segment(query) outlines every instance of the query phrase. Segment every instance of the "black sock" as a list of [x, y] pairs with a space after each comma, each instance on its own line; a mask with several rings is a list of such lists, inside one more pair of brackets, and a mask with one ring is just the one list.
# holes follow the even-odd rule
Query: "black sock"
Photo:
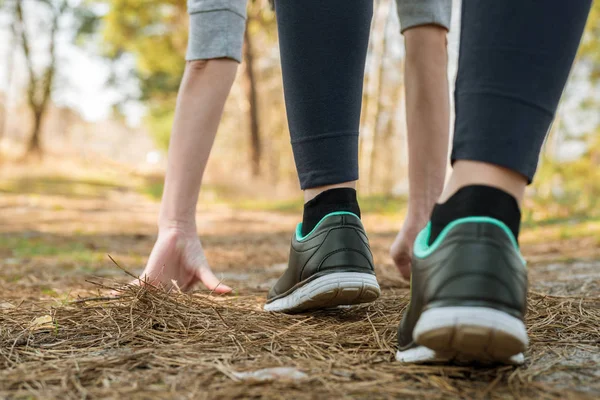
[[500, 189], [488, 186], [480, 185], [465, 186], [459, 190], [444, 203], [435, 205], [431, 217], [431, 234], [429, 240], [429, 245], [435, 240], [446, 226], [455, 220], [472, 216], [482, 216], [494, 218], [506, 224], [518, 241], [518, 234], [519, 234], [521, 214], [518, 203], [513, 196]]
[[320, 222], [323, 217], [332, 212], [343, 211], [351, 212], [355, 214], [360, 218], [360, 209], [358, 204], [356, 190], [351, 188], [336, 188], [322, 192], [313, 199], [305, 203], [302, 225], [302, 235], [305, 236], [313, 230], [316, 225]]

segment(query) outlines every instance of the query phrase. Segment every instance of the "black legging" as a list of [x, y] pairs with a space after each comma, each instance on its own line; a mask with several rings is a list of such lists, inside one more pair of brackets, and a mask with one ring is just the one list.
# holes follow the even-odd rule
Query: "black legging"
[[[522, 174], [531, 180], [535, 171], [541, 147], [554, 115], [577, 49], [592, 0], [509, 0], [495, 1], [463, 0], [459, 66], [455, 90], [456, 118], [452, 160], [476, 160], [504, 166]], [[286, 104], [293, 149], [302, 189], [358, 179], [358, 132], [362, 94], [362, 84], [372, 10], [372, 0], [276, 0], [276, 7]]]
[[373, 6], [372, 0], [275, 0], [280, 46], [284, 88], [288, 121], [295, 160], [302, 189], [350, 181], [358, 180], [358, 139], [364, 71]]
[[452, 156], [452, 160], [474, 160], [500, 165], [521, 173], [531, 181], [535, 172], [542, 145], [553, 119], [579, 44], [592, 0], [512, 0], [492, 1], [462, 0], [462, 23], [458, 70], [455, 92], [456, 117]]

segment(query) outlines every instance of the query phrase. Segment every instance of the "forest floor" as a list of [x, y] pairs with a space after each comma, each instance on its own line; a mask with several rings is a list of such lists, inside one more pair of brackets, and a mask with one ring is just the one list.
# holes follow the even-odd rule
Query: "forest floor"
[[[599, 398], [600, 390], [600, 221], [556, 221], [524, 228], [521, 247], [529, 265], [530, 292], [527, 324], [531, 342], [524, 366], [404, 366], [394, 361], [397, 326], [408, 300], [409, 284], [401, 279], [389, 260], [388, 249], [402, 221], [402, 213], [368, 213], [364, 220], [370, 237], [383, 297], [373, 304], [347, 309], [297, 315], [277, 315], [262, 311], [266, 292], [285, 268], [290, 236], [299, 217], [294, 212], [249, 211], [216, 204], [200, 207], [199, 230], [211, 267], [236, 293], [217, 297], [201, 289], [188, 295], [130, 288], [117, 300], [105, 299], [108, 288], [131, 279], [108, 258], [108, 254], [131, 273], [139, 274], [153, 245], [158, 204], [133, 186], [103, 179], [40, 175], [0, 177], [0, 398], [205, 398], [209, 399], [254, 398]], [[259, 370], [284, 366], [283, 373], [260, 379]]]

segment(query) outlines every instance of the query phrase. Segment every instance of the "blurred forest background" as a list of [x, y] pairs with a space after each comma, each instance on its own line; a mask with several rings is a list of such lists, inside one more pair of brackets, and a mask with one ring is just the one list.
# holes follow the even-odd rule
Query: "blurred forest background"
[[[414, 366], [391, 363], [396, 349], [396, 326], [409, 298], [409, 283], [400, 277], [388, 251], [404, 220], [408, 192], [403, 38], [399, 31], [395, 0], [373, 0], [375, 7], [365, 75], [360, 143], [360, 205], [383, 295], [376, 304], [334, 312], [287, 316], [261, 312], [266, 292], [286, 269], [291, 235], [303, 203], [295, 170], [285, 112], [275, 16], [266, 0], [249, 0], [244, 57], [225, 110], [200, 197], [197, 227], [208, 261], [219, 280], [235, 288], [231, 296], [216, 296], [204, 289], [189, 296], [129, 287], [120, 299], [106, 299], [106, 290], [141, 274], [156, 240], [156, 226], [177, 92], [185, 65], [188, 24], [185, 0], [0, 0], [0, 398], [284, 398], [442, 398], [600, 398], [600, 357], [598, 352], [600, 275], [600, 0], [596, 0], [569, 82], [541, 158], [537, 178], [528, 192], [519, 244], [528, 263], [530, 305], [527, 320], [531, 344], [523, 368]], [[460, 26], [460, 1], [455, 0], [448, 42], [450, 90], [456, 74]], [[247, 381], [244, 377], [262, 375], [267, 367], [292, 367], [308, 380]]]
[[[159, 200], [176, 95], [185, 64], [188, 23], [185, 0], [0, 0], [0, 173], [4, 179], [0, 191], [32, 190], [27, 185], [43, 186], [43, 179], [57, 174], [90, 172], [96, 179], [109, 179], [101, 174], [107, 164], [123, 172], [111, 180], [133, 176], [141, 191]], [[284, 108], [275, 17], [266, 0], [249, 0], [243, 62], [228, 102], [206, 175], [203, 199], [254, 198], [253, 206], [264, 204], [264, 199], [288, 200], [277, 207], [297, 207], [299, 194]], [[526, 220], [600, 217], [600, 28], [600, 1], [595, 1], [578, 57], [556, 119], [544, 149], [537, 180], [530, 189], [526, 209]], [[385, 209], [391, 197], [402, 198], [408, 192], [403, 67], [404, 50], [394, 0], [376, 0], [365, 78], [360, 146], [361, 193]], [[460, 3], [455, 0], [452, 30], [449, 36], [450, 80], [453, 85], [458, 49]], [[18, 170], [27, 172], [39, 171], [42, 178], [14, 184], [5, 177]]]

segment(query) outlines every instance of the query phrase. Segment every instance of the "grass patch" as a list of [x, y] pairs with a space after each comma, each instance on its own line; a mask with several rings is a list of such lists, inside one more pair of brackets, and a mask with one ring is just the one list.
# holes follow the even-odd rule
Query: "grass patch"
[[[596, 216], [591, 218], [585, 215], [579, 214], [566, 217], [554, 217], [541, 220], [535, 220], [526, 216], [522, 224], [522, 233], [521, 238], [523, 242], [534, 243], [550, 240], [562, 240], [594, 236], [598, 238], [600, 245], [600, 217]], [[277, 200], [264, 198], [241, 198], [241, 195], [229, 186], [205, 185], [202, 189], [200, 202], [204, 204], [225, 204], [235, 209], [251, 211], [258, 211], [299, 214], [303, 209], [303, 198]], [[388, 195], [373, 195], [359, 196], [359, 202], [363, 215], [374, 214], [389, 216], [398, 216], [406, 213], [407, 203], [407, 198]], [[162, 177], [159, 179], [147, 180], [140, 190], [153, 199], [159, 201], [162, 195], [163, 187]]]
[[49, 242], [43, 237], [39, 237], [31, 238], [23, 236], [0, 236], [0, 248], [6, 249], [12, 253], [12, 257], [21, 259], [26, 258], [52, 257], [53, 260], [59, 262], [70, 262], [90, 264], [99, 262], [105, 260], [105, 254], [88, 248], [82, 242], [73, 242], [55, 243]]
[[589, 219], [564, 219], [566, 220], [553, 219], [549, 221], [545, 220], [523, 224], [523, 231], [520, 237], [523, 242], [532, 243], [536, 243], [555, 240], [564, 240], [582, 238], [587, 238], [594, 237], [600, 245], [600, 218], [591, 218]]
[[79, 198], [104, 198], [109, 191], [120, 190], [125, 190], [129, 187], [107, 180], [98, 178], [78, 179], [59, 176], [34, 176], [0, 181], [0, 193], [15, 194], [44, 195], [58, 195]]
[[44, 286], [40, 288], [40, 292], [44, 295], [52, 297], [59, 297], [59, 294], [53, 289], [49, 287], [45, 286]]
[[[253, 211], [261, 211], [285, 213], [298, 213], [302, 211], [304, 202], [301, 196], [291, 199], [247, 198], [243, 198], [241, 194], [236, 192], [232, 187], [224, 185], [203, 185], [200, 197], [200, 202], [207, 204], [225, 204], [230, 206], [235, 209]], [[375, 195], [359, 196], [359, 201], [362, 213], [368, 213], [388, 215], [393, 215], [406, 212], [407, 198], [388, 195]], [[155, 201], [160, 201], [163, 192], [164, 186], [162, 178], [149, 178], [138, 190]]]
[[303, 201], [301, 197], [296, 199], [284, 200], [251, 199], [237, 200], [231, 200], [226, 203], [234, 208], [242, 210], [268, 211], [286, 213], [297, 213], [303, 211]]
[[147, 196], [156, 201], [160, 201], [162, 197], [164, 186], [164, 182], [146, 182], [142, 187], [140, 191]]
[[522, 223], [523, 228], [533, 228], [545, 226], [566, 225], [578, 225], [584, 223], [596, 222], [600, 222], [600, 216], [592, 216], [581, 214], [574, 215], [557, 217], [551, 217], [539, 220], [535, 220], [530, 218], [525, 219]]
[[[285, 213], [292, 213], [296, 214], [302, 212], [304, 203], [303, 199], [300, 197], [295, 199], [277, 200], [260, 199], [228, 200], [222, 201], [237, 209], [244, 210], [263, 211]], [[396, 215], [405, 211], [407, 202], [405, 197], [397, 197], [386, 195], [372, 195], [368, 196], [359, 196], [359, 202], [362, 214]]]

